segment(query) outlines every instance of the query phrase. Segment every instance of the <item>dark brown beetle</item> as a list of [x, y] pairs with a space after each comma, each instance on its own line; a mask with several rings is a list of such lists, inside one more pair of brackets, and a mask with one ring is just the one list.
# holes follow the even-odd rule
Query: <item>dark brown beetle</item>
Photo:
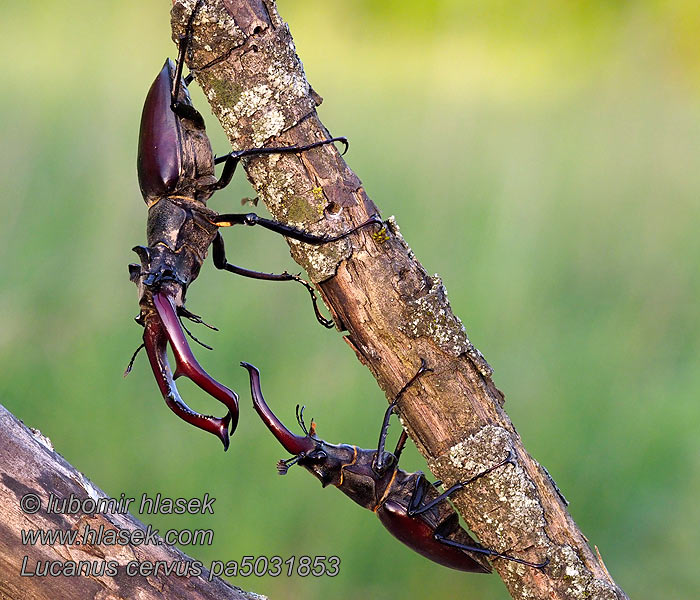
[[399, 540], [420, 554], [439, 564], [462, 571], [486, 573], [492, 570], [485, 557], [500, 558], [537, 568], [544, 568], [550, 562], [533, 563], [482, 547], [460, 526], [458, 514], [446, 500], [451, 494], [491, 472], [513, 461], [512, 455], [468, 480], [454, 485], [442, 494], [437, 488], [442, 482], [430, 483], [421, 472], [408, 473], [397, 466], [407, 438], [403, 430], [393, 454], [384, 450], [391, 415], [404, 391], [423, 374], [430, 371], [422, 360], [421, 367], [413, 378], [399, 392], [385, 413], [377, 450], [369, 450], [347, 445], [332, 445], [316, 437], [314, 422], [308, 430], [303, 422], [303, 409], [297, 405], [297, 419], [305, 435], [301, 436], [291, 433], [270, 410], [262, 395], [258, 368], [246, 363], [241, 363], [249, 372], [254, 407], [263, 421], [281, 444], [294, 458], [277, 463], [279, 474], [285, 474], [290, 466], [296, 463], [305, 468], [321, 481], [323, 487], [334, 485], [358, 504], [376, 513], [383, 525]]
[[[168, 405], [180, 418], [219, 437], [226, 449], [238, 420], [238, 399], [236, 393], [214, 380], [197, 362], [187, 342], [182, 317], [203, 324], [201, 319], [184, 307], [187, 288], [197, 277], [210, 245], [213, 245], [213, 262], [217, 268], [248, 277], [274, 281], [299, 281], [309, 290], [318, 321], [330, 328], [334, 323], [324, 318], [318, 309], [313, 288], [297, 275], [261, 273], [227, 263], [223, 239], [218, 228], [242, 224], [250, 226], [257, 225], [306, 243], [318, 245], [342, 239], [365, 225], [382, 222], [377, 216], [338, 236], [315, 236], [276, 221], [258, 217], [255, 213], [219, 214], [205, 205], [215, 191], [228, 185], [240, 160], [245, 157], [276, 153], [298, 153], [337, 141], [347, 144], [345, 138], [326, 139], [304, 146], [247, 149], [214, 158], [202, 116], [192, 105], [187, 87], [192, 80], [192, 73], [183, 79], [182, 70], [186, 50], [192, 34], [194, 17], [202, 2], [198, 2], [187, 23], [186, 34], [180, 41], [177, 65], [168, 59], [149, 90], [142, 112], [137, 166], [140, 189], [148, 208], [147, 245], [134, 247], [142, 263], [129, 265], [131, 279], [139, 288], [140, 313], [136, 320], [145, 328], [142, 346], [146, 351], [160, 390]], [[188, 407], [179, 394], [173, 379], [183, 375], [228, 407], [228, 413], [221, 418], [199, 414]], [[166, 350], [169, 341], [176, 363], [175, 373], [171, 373]], [[214, 167], [225, 162], [221, 177], [216, 179]], [[127, 369], [131, 369], [137, 350]]]

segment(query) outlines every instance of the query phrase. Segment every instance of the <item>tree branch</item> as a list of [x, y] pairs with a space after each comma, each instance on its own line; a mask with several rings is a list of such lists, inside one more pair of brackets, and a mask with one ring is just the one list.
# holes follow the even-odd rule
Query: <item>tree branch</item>
[[[77, 541], [82, 541], [87, 526], [94, 531], [128, 530], [133, 532], [147, 528], [130, 514], [96, 513], [57, 514], [46, 511], [50, 493], [61, 499], [109, 499], [104, 493], [53, 450], [51, 442], [38, 431], [28, 429], [0, 404], [0, 600], [82, 600], [86, 598], [113, 600], [120, 598], [196, 600], [254, 600], [261, 597], [230, 585], [217, 578], [207, 582], [208, 571], [203, 568], [201, 577], [184, 578], [162, 573], [130, 576], [127, 572], [127, 564], [133, 561], [156, 563], [160, 561], [177, 568], [188, 566], [192, 574], [193, 559], [161, 540], [162, 544], [110, 544], [107, 536], [102, 537], [105, 543], [61, 544], [22, 543], [22, 530], [45, 530], [77, 531]], [[32, 515], [22, 511], [20, 502], [26, 494], [36, 494], [40, 499], [42, 508]], [[68, 576], [66, 570], [79, 561], [89, 561], [92, 575]], [[106, 573], [106, 565], [110, 560], [119, 565], [114, 577]], [[39, 576], [47, 566], [47, 562], [54, 562], [53, 572], [65, 574]]]
[[[403, 424], [434, 472], [447, 486], [465, 480], [504, 458], [513, 449], [518, 466], [505, 466], [455, 495], [453, 503], [485, 546], [534, 561], [548, 557], [551, 563], [542, 571], [498, 559], [493, 563], [514, 598], [568, 599], [583, 598], [626, 599], [578, 529], [546, 471], [528, 453], [503, 407], [504, 397], [491, 380], [492, 369], [468, 339], [461, 321], [453, 314], [439, 276], [430, 276], [416, 259], [392, 217], [383, 231], [364, 231], [350, 239], [318, 248], [290, 241], [292, 257], [307, 270], [346, 336], [345, 340], [390, 399], [416, 371], [423, 356], [434, 370], [406, 393], [398, 407]], [[286, 23], [280, 18], [274, 0], [205, 0], [196, 18], [193, 44], [187, 60], [235, 149], [269, 145], [301, 145], [330, 136], [314, 110], [321, 100], [307, 82]], [[245, 165], [249, 179], [275, 218], [316, 233], [336, 234], [380, 212], [334, 147], [326, 146], [303, 154], [252, 158]], [[178, 40], [196, 1], [176, 0], [173, 9], [173, 36]]]

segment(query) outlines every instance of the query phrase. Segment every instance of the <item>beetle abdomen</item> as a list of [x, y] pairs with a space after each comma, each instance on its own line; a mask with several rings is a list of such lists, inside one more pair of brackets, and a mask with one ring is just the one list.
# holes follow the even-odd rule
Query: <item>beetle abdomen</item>
[[[426, 523], [420, 516], [412, 517], [408, 515], [405, 507], [392, 500], [387, 500], [376, 512], [381, 522], [391, 534], [410, 548], [429, 559], [450, 568], [463, 571], [479, 573], [489, 573], [490, 569], [470, 556], [463, 550], [440, 543], [434, 536], [435, 528]], [[465, 543], [476, 544], [459, 526], [457, 516], [454, 512], [456, 529], [461, 531], [471, 540]]]
[[182, 168], [181, 159], [181, 136], [179, 119], [171, 109], [171, 89], [176, 65], [168, 58], [162, 69], [154, 81], [149, 91], [143, 108], [139, 138], [137, 167], [139, 184], [144, 200], [149, 204], [156, 198], [172, 193], [176, 189]]

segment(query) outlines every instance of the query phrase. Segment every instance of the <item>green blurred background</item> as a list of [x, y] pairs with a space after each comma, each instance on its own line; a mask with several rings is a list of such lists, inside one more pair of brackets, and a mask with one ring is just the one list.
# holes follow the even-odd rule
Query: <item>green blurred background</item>
[[[531, 453], [547, 467], [571, 503], [570, 511], [620, 585], [635, 599], [696, 597], [699, 585], [700, 403], [698, 296], [700, 160], [700, 9], [695, 1], [569, 2], [360, 1], [280, 0], [310, 81], [325, 100], [319, 114], [334, 134], [351, 138], [348, 160], [385, 216], [396, 215], [406, 238], [428, 271], [440, 273], [471, 338], [495, 368], [495, 382], [507, 395], [506, 407]], [[41, 428], [65, 457], [112, 495], [216, 496], [213, 518], [143, 518], [158, 528], [213, 527], [216, 533], [213, 546], [182, 548], [205, 563], [251, 555], [338, 555], [343, 560], [337, 578], [237, 578], [234, 584], [278, 598], [508, 598], [498, 576], [469, 576], [431, 564], [393, 540], [373, 516], [297, 468], [278, 478], [274, 462], [285, 455], [251, 410], [242, 358], [261, 367], [267, 399], [291, 425], [295, 402], [305, 402], [325, 439], [372, 446], [386, 401], [338, 334], [316, 326], [305, 292], [296, 286], [246, 280], [215, 271], [209, 261], [188, 296], [188, 305], [222, 331], [196, 331], [215, 351], [194, 348], [206, 370], [241, 393], [241, 424], [226, 455], [213, 437], [182, 423], [165, 407], [143, 355], [126, 381], [121, 374], [140, 338], [135, 289], [126, 276], [131, 246], [144, 242], [145, 209], [135, 179], [136, 144], [143, 97], [166, 55], [173, 56], [167, 1], [78, 2], [3, 2], [0, 41], [3, 63], [0, 252], [0, 401], [31, 426]], [[236, 264], [264, 270], [294, 269], [283, 240], [263, 230], [227, 232], [229, 255]], [[219, 211], [234, 210], [251, 189], [241, 175], [210, 204]], [[194, 98], [205, 114], [216, 150], [228, 146], [198, 89]], [[182, 394], [202, 411], [220, 410], [185, 381]], [[412, 448], [403, 467], [425, 467]]]

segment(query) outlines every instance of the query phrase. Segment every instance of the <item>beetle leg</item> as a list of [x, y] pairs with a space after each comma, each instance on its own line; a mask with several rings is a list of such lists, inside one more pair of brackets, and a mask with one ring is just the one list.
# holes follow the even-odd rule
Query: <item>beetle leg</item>
[[[483, 547], [464, 544], [447, 537], [459, 529], [459, 519], [456, 512], [450, 517], [438, 525], [433, 534], [435, 539], [441, 543], [467, 551], [486, 555], [495, 558], [501, 558], [536, 568], [544, 568], [549, 562], [549, 558], [540, 563], [534, 563], [505, 554]], [[426, 490], [436, 485], [430, 484], [422, 473], [418, 474], [414, 490], [407, 509], [407, 515], [414, 517], [430, 509], [447, 498], [451, 494], [461, 488], [466, 484], [473, 481], [512, 460], [510, 452], [507, 459], [461, 484], [457, 484], [442, 494], [432, 502], [422, 505]]]
[[141, 350], [145, 348], [145, 344], [142, 342], [134, 352], [123, 374], [124, 377], [127, 377], [130, 373], [132, 369], [133, 365], [138, 354]]
[[[375, 472], [379, 473], [385, 470], [387, 465], [388, 454], [384, 451], [387, 434], [391, 416], [399, 400], [408, 388], [422, 375], [427, 372], [432, 372], [432, 369], [428, 368], [425, 359], [421, 357], [421, 364], [417, 372], [413, 376], [401, 389], [390, 404], [385, 413], [383, 423], [380, 432], [378, 446], [374, 461], [373, 468]], [[397, 464], [406, 442], [407, 435], [403, 429], [393, 455]]]
[[[418, 471], [414, 489], [411, 496], [407, 510], [407, 514], [412, 517], [428, 510], [428, 508], [422, 508], [421, 506], [425, 495], [426, 487], [430, 485], [422, 472]], [[445, 498], [437, 498], [437, 502], [431, 504], [430, 508], [440, 501], [441, 501]]]
[[333, 320], [324, 317], [319, 308], [316, 294], [314, 288], [306, 281], [298, 275], [285, 272], [278, 274], [259, 272], [240, 267], [227, 262], [225, 252], [225, 247], [223, 238], [218, 231], [212, 246], [212, 255], [215, 267], [239, 275], [251, 278], [270, 281], [296, 281], [301, 284], [306, 288], [310, 295], [315, 315], [319, 323], [327, 328], [333, 328], [335, 324]]
[[452, 494], [484, 476], [496, 469], [508, 463], [513, 464], [513, 453], [509, 450], [508, 456], [501, 462], [485, 470], [473, 477], [463, 482], [459, 482], [455, 484], [439, 496], [427, 504], [422, 505], [422, 500], [423, 490], [420, 491], [420, 498], [417, 497], [418, 489], [418, 482], [416, 485], [416, 489], [409, 505], [408, 512], [409, 516], [416, 516], [429, 510], [447, 498]]
[[229, 184], [238, 165], [241, 159], [246, 157], [272, 154], [299, 153], [325, 145], [336, 142], [344, 144], [345, 148], [341, 154], [345, 154], [348, 148], [348, 140], [344, 137], [336, 137], [319, 141], [303, 146], [296, 146], [257, 148], [235, 151], [225, 155], [217, 157], [213, 160], [216, 165], [225, 162], [221, 177], [212, 187], [213, 190], [218, 190], [224, 188]]
[[214, 434], [221, 440], [226, 451], [229, 444], [229, 427], [232, 417], [232, 412], [228, 413], [225, 417], [221, 418], [199, 414], [188, 407], [179, 394], [169, 365], [166, 351], [168, 338], [167, 334], [161, 322], [156, 319], [150, 319], [145, 328], [144, 335], [144, 343], [149, 360], [159, 387], [168, 407], [183, 420], [197, 427]]
[[220, 227], [227, 227], [242, 224], [250, 226], [258, 225], [269, 230], [311, 245], [321, 245], [340, 240], [365, 227], [374, 224], [382, 224], [383, 222], [378, 215], [374, 215], [362, 223], [341, 234], [333, 236], [317, 235], [311, 234], [280, 222], [260, 217], [254, 213], [232, 213], [230, 214], [221, 214], [213, 218], [211, 221]]
[[407, 442], [408, 435], [404, 429], [402, 431], [393, 454], [396, 458], [397, 465], [398, 464], [402, 452], [405, 446], [406, 440]]
[[[216, 434], [227, 448], [229, 434], [226, 430], [230, 422], [230, 432], [235, 431], [238, 419], [238, 395], [212, 378], [199, 364], [192, 353], [179, 322], [173, 303], [169, 296], [162, 292], [153, 293], [153, 303], [160, 319], [149, 319], [144, 337], [151, 364], [166, 402], [181, 418], [201, 428]], [[202, 416], [190, 410], [178, 395], [173, 381], [182, 375], [186, 376], [202, 389], [224, 404], [229, 409], [229, 413], [223, 420], [208, 416], [202, 420]], [[171, 375], [164, 346], [166, 340], [170, 343], [176, 362], [175, 374]]]
[[183, 317], [180, 315], [178, 315], [178, 319], [181, 326], [185, 333], [196, 343], [208, 350], [213, 350], [213, 347], [203, 342], [193, 335], [190, 331], [185, 325], [183, 321]]
[[[549, 562], [548, 558], [540, 563], [534, 563], [479, 546], [475, 546], [464, 544], [448, 538], [447, 536], [454, 532], [459, 526], [458, 519], [448, 519], [442, 522], [436, 529], [434, 533], [434, 538], [440, 543], [474, 553], [482, 554], [494, 558], [500, 558], [528, 566], [540, 569], [544, 568]], [[457, 516], [455, 512], [454, 516]]]
[[219, 331], [218, 328], [205, 322], [200, 316], [193, 313], [183, 306], [178, 309], [178, 315], [187, 319], [195, 323], [203, 325], [208, 328], [214, 331]]
[[[181, 83], [184, 61], [187, 48], [191, 40], [193, 32], [193, 24], [194, 18], [202, 4], [202, 0], [198, 0], [193, 10], [188, 19], [185, 30], [185, 34], [180, 37], [178, 45], [178, 55], [175, 74], [173, 80], [173, 87], [171, 93], [171, 109], [178, 114], [184, 105], [178, 101]], [[191, 73], [185, 79], [185, 86], [189, 85], [193, 78]]]
[[385, 452], [385, 444], [391, 416], [398, 401], [395, 399], [386, 410], [381, 428], [377, 450], [374, 459], [372, 467], [377, 474], [382, 474], [392, 462], [393, 457], [395, 461], [395, 455], [390, 455]]

